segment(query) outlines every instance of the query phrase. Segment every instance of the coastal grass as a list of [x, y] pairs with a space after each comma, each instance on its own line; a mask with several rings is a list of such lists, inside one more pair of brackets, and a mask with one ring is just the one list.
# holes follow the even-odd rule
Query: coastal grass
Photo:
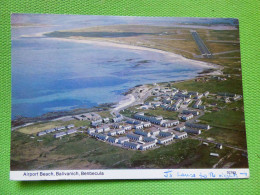
[[162, 116], [164, 119], [175, 120], [178, 118], [178, 112], [175, 112], [162, 109], [164, 108], [159, 107], [153, 110], [142, 110], [142, 113], [143, 111], [146, 115], [153, 116]]
[[[228, 154], [232, 150], [228, 148], [222, 150], [216, 149], [214, 143], [207, 146], [202, 145], [200, 141], [188, 138], [184, 140], [179, 141], [176, 143], [164, 146], [154, 150], [150, 150], [143, 152], [136, 152], [134, 156], [131, 159], [131, 167], [154, 168], [212, 168], [213, 165], [218, 162], [220, 158]], [[219, 153], [220, 157], [215, 157], [209, 156], [210, 152], [214, 152]]]
[[227, 104], [226, 104], [225, 108], [221, 110], [216, 112], [206, 113], [199, 119], [203, 122], [209, 123], [212, 128], [209, 130], [205, 131], [201, 135], [201, 137], [206, 138], [212, 138], [216, 141], [223, 143], [240, 147], [246, 149], [246, 138], [245, 123], [243, 102], [244, 101], [241, 100], [234, 102]]
[[112, 116], [110, 112], [111, 111], [100, 111], [102, 112], [97, 112], [97, 114], [98, 114], [103, 118], [111, 118]]
[[184, 89], [190, 91], [197, 91], [202, 93], [206, 91], [208, 91], [211, 93], [225, 93], [225, 92], [229, 93], [238, 94], [242, 94], [242, 81], [241, 77], [232, 77], [234, 78], [229, 78], [225, 81], [220, 81], [216, 79], [210, 79], [209, 81], [205, 82], [195, 82], [194, 80], [190, 80], [176, 83], [173, 83], [174, 88], [178, 88], [184, 90]]
[[202, 120], [207, 121], [210, 125], [214, 127], [223, 128], [239, 131], [245, 131], [245, 125], [244, 112], [240, 111], [232, 110], [226, 108], [217, 112], [205, 113], [206, 114], [199, 118]]
[[[40, 170], [48, 168], [49, 169], [58, 169], [62, 166], [66, 167], [70, 167], [71, 169], [80, 168], [84, 168], [81, 165], [88, 169], [88, 166], [99, 168], [112, 168], [121, 162], [126, 161], [125, 163], [129, 162], [129, 160], [136, 151], [123, 149], [122, 148], [113, 146], [107, 143], [91, 138], [87, 135], [83, 133], [77, 133], [79, 134], [65, 136], [60, 139], [56, 139], [50, 135], [42, 136], [41, 141], [37, 141], [37, 138], [31, 139], [29, 135], [24, 134], [17, 131], [18, 132], [12, 132], [11, 164], [11, 170]], [[73, 164], [77, 162], [80, 164]]]
[[218, 64], [224, 66], [223, 62], [227, 61], [227, 59], [222, 59], [219, 57], [232, 57], [240, 55], [235, 53], [224, 53], [220, 56], [213, 53], [217, 53], [233, 51], [240, 49], [239, 40], [239, 30], [218, 30], [200, 29], [202, 28], [195, 29], [209, 49], [214, 55], [212, 59], [202, 58], [198, 57], [201, 53], [192, 36], [189, 28], [181, 27], [168, 27], [156, 26], [134, 25], [113, 25], [111, 26], [103, 26], [61, 31], [56, 31], [51, 33], [47, 33], [45, 36], [57, 38], [66, 38], [82, 40], [89, 40], [109, 42], [151, 48], [179, 54], [187, 58]]

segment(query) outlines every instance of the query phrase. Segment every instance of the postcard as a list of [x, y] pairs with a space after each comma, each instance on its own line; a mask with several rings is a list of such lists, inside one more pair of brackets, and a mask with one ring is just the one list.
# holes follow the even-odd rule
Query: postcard
[[11, 14], [12, 64], [12, 95], [10, 180], [69, 180], [126, 179], [225, 179], [248, 178], [249, 173], [242, 86], [239, 28], [238, 19], [226, 18], [190, 18], [70, 15], [31, 14]]

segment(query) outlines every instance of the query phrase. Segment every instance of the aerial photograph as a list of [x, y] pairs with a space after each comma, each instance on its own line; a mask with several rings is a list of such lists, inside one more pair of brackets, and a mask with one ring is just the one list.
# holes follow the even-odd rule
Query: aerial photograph
[[239, 30], [239, 23], [237, 19], [227, 18], [189, 18], [155, 17], [111, 16], [33, 14], [11, 14], [11, 23], [12, 93], [11, 140], [11, 171], [38, 170], [81, 170], [104, 169], [209, 169], [248, 168], [248, 160], [243, 98]]

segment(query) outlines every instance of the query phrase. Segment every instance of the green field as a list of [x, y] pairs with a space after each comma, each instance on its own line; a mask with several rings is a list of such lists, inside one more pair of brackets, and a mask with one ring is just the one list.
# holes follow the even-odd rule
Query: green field
[[[81, 134], [65, 136], [61, 139], [56, 139], [49, 135], [33, 139], [28, 135], [18, 132], [12, 132], [11, 161], [11, 170], [32, 170], [55, 169], [87, 169], [110, 168], [177, 168], [181, 167], [186, 168], [198, 167], [203, 168], [211, 168], [214, 164], [218, 162], [219, 158], [209, 156], [209, 152], [216, 152], [220, 154], [220, 159], [231, 152], [230, 149], [217, 150], [213, 144], [209, 147], [201, 145], [201, 141], [190, 139], [182, 140], [166, 146], [161, 146], [160, 148], [143, 152], [139, 151], [135, 151], [113, 146], [107, 143], [89, 137], [85, 134]], [[41, 139], [42, 141], [37, 141], [37, 139]]]
[[211, 93], [225, 93], [225, 92], [237, 94], [242, 94], [242, 81], [241, 77], [235, 77], [233, 78], [227, 78], [227, 80], [225, 81], [220, 81], [215, 79], [211, 79], [207, 82], [194, 82], [194, 80], [185, 81], [183, 82], [175, 83], [172, 85], [176, 88], [189, 90], [187, 91], [194, 91], [203, 92], [201, 93], [208, 91]]

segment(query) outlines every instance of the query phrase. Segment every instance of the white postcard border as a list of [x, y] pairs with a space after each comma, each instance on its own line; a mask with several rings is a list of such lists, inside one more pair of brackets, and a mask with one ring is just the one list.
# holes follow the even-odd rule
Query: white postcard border
[[243, 169], [123, 169], [113, 170], [109, 169], [87, 170], [49, 170], [27, 171], [10, 171], [10, 180], [21, 181], [26, 181], [49, 180], [90, 180], [125, 179], [242, 179], [249, 178], [249, 169]]

